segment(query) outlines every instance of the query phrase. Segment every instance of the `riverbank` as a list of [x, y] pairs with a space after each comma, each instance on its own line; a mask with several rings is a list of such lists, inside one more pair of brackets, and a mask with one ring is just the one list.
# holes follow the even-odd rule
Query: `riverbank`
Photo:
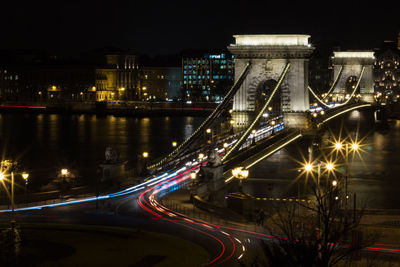
[[14, 113], [18, 112], [26, 113], [49, 114], [85, 114], [108, 115], [120, 116], [143, 117], [174, 116], [207, 116], [219, 104], [206, 102], [202, 103], [165, 102], [136, 102], [132, 101], [128, 102], [124, 101], [110, 101], [108, 102], [67, 102], [63, 103], [51, 102], [4, 102], [0, 104], [0, 113]]

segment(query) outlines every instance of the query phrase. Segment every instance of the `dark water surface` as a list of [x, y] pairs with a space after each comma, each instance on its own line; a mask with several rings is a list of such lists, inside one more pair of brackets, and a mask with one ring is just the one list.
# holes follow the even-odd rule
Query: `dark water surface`
[[197, 117], [162, 117], [144, 118], [116, 117], [112, 116], [100, 117], [93, 115], [26, 114], [0, 114], [0, 147], [2, 154], [2, 159], [13, 159], [18, 161], [20, 166], [30, 173], [30, 186], [33, 188], [46, 183], [59, 172], [61, 168], [67, 168], [75, 172], [89, 183], [95, 180], [97, 166], [105, 159], [104, 152], [107, 146], [115, 148], [122, 159], [127, 159], [129, 167], [134, 167], [139, 155], [144, 151], [149, 152], [151, 158], [156, 158], [172, 151], [171, 141], [180, 142], [187, 138], [205, 118]]
[[[352, 197], [356, 192], [358, 204], [372, 209], [377, 208], [400, 209], [400, 120], [393, 120], [386, 123], [376, 123], [372, 112], [366, 111], [353, 111], [342, 117], [330, 122], [322, 137], [322, 145], [326, 148], [329, 144], [328, 139], [333, 140], [340, 136], [345, 137], [349, 136], [354, 140], [361, 141], [361, 151], [353, 156], [350, 152], [348, 191], [352, 201]], [[279, 151], [269, 158], [257, 164], [250, 172], [250, 180], [245, 188], [248, 193], [255, 194], [261, 197], [296, 197], [298, 188], [297, 181], [300, 181], [300, 191], [305, 193], [306, 176], [298, 172], [302, 167], [301, 163], [308, 159], [307, 143], [302, 140]], [[337, 157], [334, 152], [331, 156], [327, 156], [328, 160], [337, 161], [336, 178], [342, 182], [345, 171], [343, 156]]]

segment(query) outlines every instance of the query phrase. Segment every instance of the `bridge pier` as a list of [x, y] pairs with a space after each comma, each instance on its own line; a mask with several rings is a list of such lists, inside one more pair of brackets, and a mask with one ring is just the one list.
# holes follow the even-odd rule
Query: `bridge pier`
[[293, 128], [298, 129], [310, 129], [312, 125], [311, 124], [311, 120], [310, 113], [308, 112], [285, 112], [283, 116], [283, 119], [285, 127]]

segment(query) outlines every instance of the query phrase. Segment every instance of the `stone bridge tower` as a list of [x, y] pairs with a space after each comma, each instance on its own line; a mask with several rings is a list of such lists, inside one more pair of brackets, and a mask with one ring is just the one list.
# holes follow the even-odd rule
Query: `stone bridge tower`
[[334, 70], [334, 78], [338, 77], [339, 73], [340, 73], [338, 80], [334, 89], [333, 90], [334, 98], [339, 98], [336, 100], [343, 100], [347, 94], [346, 89], [346, 82], [348, 85], [352, 78], [358, 80], [364, 66], [364, 71], [360, 82], [359, 89], [360, 87], [361, 100], [368, 102], [373, 102], [374, 85], [373, 72], [373, 66], [375, 59], [373, 51], [337, 51], [333, 52], [332, 62]]
[[261, 84], [272, 80], [277, 82], [287, 63], [291, 64], [287, 74], [280, 88], [281, 110], [284, 115], [285, 125], [290, 127], [301, 128], [307, 127], [307, 122], [309, 106], [308, 77], [308, 58], [314, 49], [309, 42], [309, 35], [234, 35], [235, 43], [230, 45], [228, 49], [235, 57], [235, 80], [239, 77], [248, 62], [251, 62], [251, 68], [245, 80], [234, 97], [233, 106], [233, 111], [234, 127], [239, 128], [246, 127], [254, 116], [257, 93]]

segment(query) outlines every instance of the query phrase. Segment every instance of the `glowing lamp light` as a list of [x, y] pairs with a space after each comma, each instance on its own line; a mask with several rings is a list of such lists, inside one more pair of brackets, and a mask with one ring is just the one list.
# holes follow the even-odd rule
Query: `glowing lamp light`
[[223, 146], [225, 148], [227, 148], [229, 145], [226, 143], [224, 143]]
[[206, 128], [206, 133], [210, 134], [211, 133], [211, 129], [209, 127], [207, 130]]
[[357, 143], [353, 143], [352, 145], [352, 149], [355, 150], [356, 150], [360, 147], [359, 146]]
[[317, 117], [317, 113], [313, 113], [313, 117]]
[[147, 158], [149, 155], [149, 153], [147, 152], [143, 152], [142, 154], [143, 158]]
[[256, 130], [254, 128], [251, 132], [253, 135], [256, 134]]
[[332, 181], [332, 186], [335, 186], [333, 187], [337, 186], [337, 181], [335, 180]]
[[312, 169], [312, 165], [310, 164], [306, 164], [304, 167], [307, 172], [310, 172]]
[[272, 111], [272, 107], [268, 107], [268, 111]]
[[29, 174], [25, 172], [23, 172], [22, 175], [23, 179], [26, 180], [29, 178]]
[[272, 120], [270, 124], [272, 125], [272, 126], [276, 124], [277, 123], [273, 120], [273, 122]]
[[334, 169], [334, 165], [332, 163], [328, 163], [327, 162], [326, 167], [329, 171]]
[[202, 153], [201, 153], [197, 156], [201, 159], [205, 158], [204, 157], [204, 154]]
[[61, 170], [61, 174], [63, 175], [67, 175], [68, 173], [68, 169], [64, 169], [66, 168], [62, 169]]
[[234, 124], [235, 121], [234, 120], [230, 120], [230, 124]]
[[338, 143], [335, 144], [335, 148], [339, 150], [340, 149], [342, 148], [342, 144], [338, 142]]
[[241, 171], [241, 175], [243, 178], [247, 178], [249, 174], [249, 171], [245, 169]]
[[246, 169], [243, 169], [243, 167], [239, 167], [232, 169], [232, 174], [235, 178], [242, 179], [246, 179], [248, 177], [249, 173], [250, 172]]
[[177, 146], [177, 142], [173, 141], [175, 142], [172, 142], [172, 146], [175, 147]]
[[4, 174], [0, 172], [0, 180], [3, 180], [4, 178]]
[[190, 178], [193, 180], [195, 180], [197, 176], [197, 173], [193, 171], [192, 173], [191, 171]]

